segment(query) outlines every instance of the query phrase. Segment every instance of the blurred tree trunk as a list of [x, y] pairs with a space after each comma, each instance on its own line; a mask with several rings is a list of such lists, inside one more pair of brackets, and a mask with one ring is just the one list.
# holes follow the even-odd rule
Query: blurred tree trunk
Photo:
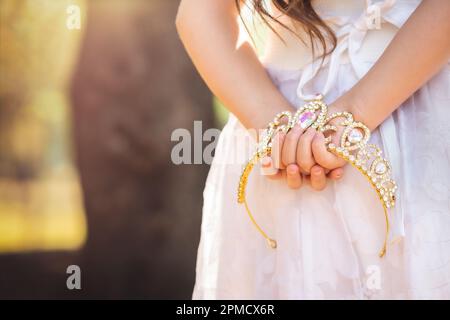
[[[167, 298], [190, 298], [193, 286], [196, 252], [199, 238], [203, 187], [208, 169], [206, 165], [175, 166], [170, 159], [172, 144], [170, 140], [172, 131], [177, 128], [192, 129], [194, 120], [203, 120], [203, 128], [213, 127], [213, 119], [210, 94], [192, 66], [177, 37], [174, 22], [179, 0], [156, 1], [136, 0], [91, 0], [88, 7], [87, 28], [71, 91], [73, 107], [73, 125], [77, 158], [84, 194], [88, 227], [88, 240], [81, 253], [49, 253], [0, 256], [0, 264], [5, 262], [0, 270], [9, 274], [0, 296], [6, 297]], [[77, 293], [65, 289], [65, 269], [68, 264], [79, 264], [82, 271], [82, 291]]]
[[174, 24], [178, 1], [115, 0], [111, 1], [91, 1], [86, 37], [73, 84], [73, 102], [77, 150], [88, 220], [88, 237], [83, 268], [84, 272], [85, 290], [100, 297], [189, 298], [193, 287], [196, 250], [199, 238], [203, 186], [207, 170], [206, 166], [174, 166], [170, 157], [173, 144], [170, 140], [172, 131], [178, 127], [192, 129], [194, 119], [202, 119], [205, 127], [212, 127], [211, 95], [198, 76], [179, 42]]

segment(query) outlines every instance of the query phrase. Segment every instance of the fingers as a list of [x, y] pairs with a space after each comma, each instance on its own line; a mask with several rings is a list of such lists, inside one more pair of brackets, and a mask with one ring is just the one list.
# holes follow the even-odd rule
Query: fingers
[[261, 161], [261, 170], [262, 174], [268, 178], [273, 180], [280, 179], [282, 176], [282, 171], [278, 169], [273, 166], [272, 158], [270, 157], [263, 157]]
[[[300, 127], [294, 127], [288, 134], [280, 133], [275, 136], [273, 142], [271, 156], [262, 159], [262, 173], [271, 179], [276, 179], [285, 178], [289, 187], [293, 189], [297, 189], [301, 187], [303, 183], [309, 182], [314, 190], [320, 191], [326, 187], [326, 179], [339, 180], [343, 174], [343, 167], [346, 162], [328, 151], [325, 144], [325, 137], [322, 133], [310, 128], [304, 132]], [[302, 177], [302, 172], [310, 173], [309, 177]]]
[[277, 133], [273, 139], [272, 145], [271, 156], [273, 166], [278, 169], [285, 169], [285, 167], [282, 162], [281, 160], [281, 156], [282, 148], [284, 141], [286, 135], [283, 133]]
[[291, 164], [287, 166], [286, 171], [287, 182], [288, 186], [292, 189], [296, 189], [300, 188], [302, 183], [302, 179], [299, 168], [296, 164]]
[[291, 164], [296, 164], [296, 157], [298, 141], [303, 131], [303, 129], [302, 128], [298, 126], [294, 126], [291, 131], [288, 132], [284, 140], [282, 148], [282, 162], [286, 167]]
[[328, 178], [332, 179], [333, 180], [340, 180], [338, 179], [342, 178], [344, 170], [342, 169], [344, 168], [337, 168], [332, 170], [331, 170], [329, 174], [328, 173]]
[[302, 171], [303, 172], [309, 174], [311, 169], [316, 162], [313, 155], [311, 148], [311, 144], [315, 136], [316, 130], [312, 128], [307, 129], [300, 137], [298, 141], [296, 156], [297, 163]]
[[322, 132], [317, 132], [314, 137], [312, 143], [312, 151], [315, 161], [323, 167], [329, 169], [333, 169], [344, 166], [346, 164], [345, 160], [344, 160], [328, 151], [325, 144], [325, 138]]
[[276, 168], [272, 165], [272, 159], [269, 157], [264, 157], [261, 161], [262, 174], [270, 179], [274, 180], [286, 177], [287, 183], [289, 187], [293, 189], [297, 189], [301, 187], [302, 183], [302, 179], [299, 168], [296, 164], [292, 164], [287, 167], [286, 170], [280, 170]]
[[326, 178], [325, 171], [322, 167], [318, 165], [314, 165], [311, 169], [311, 174], [310, 178], [311, 180], [311, 185], [314, 190], [319, 191], [323, 190], [326, 186]]

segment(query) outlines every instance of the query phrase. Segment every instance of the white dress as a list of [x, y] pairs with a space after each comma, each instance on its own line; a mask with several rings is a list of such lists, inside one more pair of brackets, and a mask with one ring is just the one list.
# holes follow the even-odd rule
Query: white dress
[[[397, 109], [372, 135], [372, 140], [380, 146], [392, 165], [395, 178], [399, 187], [396, 208], [389, 213], [393, 226], [386, 257], [378, 258], [385, 230], [382, 208], [368, 182], [352, 167], [346, 165], [344, 177], [338, 182], [328, 181], [325, 191], [317, 192], [306, 186], [294, 191], [288, 188], [285, 181], [272, 181], [259, 174], [252, 173], [247, 192], [249, 205], [256, 219], [269, 235], [278, 240], [277, 250], [270, 249], [251, 223], [243, 206], [236, 201], [236, 192], [240, 174], [247, 154], [236, 162], [230, 157], [247, 151], [233, 137], [243, 127], [232, 114], [221, 134], [205, 187], [201, 239], [198, 251], [196, 280], [193, 299], [450, 299], [450, 293], [450, 83], [450, 66], [446, 65], [441, 71]], [[351, 0], [324, 0], [315, 2], [316, 9], [334, 29], [339, 39], [338, 46], [320, 69], [310, 61], [310, 50], [281, 29], [286, 46], [274, 35], [268, 35], [265, 54], [261, 59], [277, 87], [293, 105], [300, 106], [309, 95], [318, 92], [324, 93], [326, 102], [331, 102], [353, 86], [376, 61], [391, 39], [419, 4], [420, 0], [397, 0], [373, 1]], [[369, 22], [375, 11], [380, 13], [381, 28]]]

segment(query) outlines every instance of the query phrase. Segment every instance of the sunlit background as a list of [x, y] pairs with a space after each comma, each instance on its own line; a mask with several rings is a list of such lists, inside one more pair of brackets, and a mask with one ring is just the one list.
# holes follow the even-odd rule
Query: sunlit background
[[[65, 14], [69, 1], [26, 1], [2, 0], [0, 11], [0, 37], [1, 41], [0, 60], [1, 80], [0, 87], [0, 252], [20, 252], [34, 250], [77, 249], [84, 243], [86, 235], [85, 219], [78, 176], [74, 165], [71, 138], [71, 116], [70, 103], [67, 93], [67, 88], [77, 55], [81, 38], [81, 32], [70, 32], [67, 28], [55, 26], [64, 26], [67, 18]], [[85, 10], [86, 4], [78, 1], [79, 8]]]
[[[202, 120], [207, 127], [215, 127], [211, 95], [197, 75], [176, 37], [174, 22], [178, 1], [108, 0], [1, 0], [0, 5], [0, 290], [0, 298], [189, 298], [193, 285], [196, 248], [199, 236], [202, 188], [207, 171], [206, 165], [176, 167], [170, 162], [171, 132], [180, 127], [192, 130], [193, 120]], [[79, 265], [82, 272], [82, 290], [69, 291], [66, 286], [67, 268], [71, 264]], [[216, 114], [224, 119], [224, 112], [219, 109]]]
[[[171, 133], [177, 128], [185, 128], [192, 132], [194, 120], [202, 120], [203, 130], [222, 127], [228, 116], [227, 111], [211, 94], [195, 71], [177, 36], [174, 23], [179, 0], [0, 0], [0, 298], [190, 298], [194, 282], [196, 253], [200, 233], [202, 194], [208, 165], [174, 165], [170, 158], [172, 146]], [[67, 269], [72, 264], [81, 268], [81, 290], [69, 290], [66, 285]]]

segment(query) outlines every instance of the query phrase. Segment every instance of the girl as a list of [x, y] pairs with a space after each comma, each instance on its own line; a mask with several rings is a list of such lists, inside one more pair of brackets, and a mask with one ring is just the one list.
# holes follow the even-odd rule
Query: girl
[[[212, 91], [226, 104], [231, 114], [219, 140], [205, 188], [201, 240], [198, 252], [196, 282], [193, 295], [194, 299], [383, 299], [450, 298], [450, 144], [449, 140], [450, 106], [450, 1], [434, 0], [290, 0], [251, 0], [255, 15], [262, 17], [269, 29], [264, 45], [264, 54], [258, 57], [250, 41], [239, 42], [239, 16], [244, 4], [230, 0], [182, 0], [177, 18], [177, 28], [190, 57]], [[247, 186], [248, 202], [257, 221], [278, 243], [277, 250], [270, 249], [254, 229], [242, 206], [236, 202], [236, 189], [247, 152], [234, 138], [241, 128], [264, 128], [278, 112], [295, 110], [318, 92], [323, 94], [331, 112], [349, 111], [372, 131], [371, 141], [381, 147], [389, 160], [399, 189], [396, 207], [391, 213], [392, 226], [387, 254], [383, 259], [377, 256], [385, 228], [381, 206], [368, 183], [358, 171], [327, 151], [322, 134], [313, 129], [294, 128], [285, 135], [279, 135], [271, 157], [262, 160], [263, 168], [274, 167], [279, 171], [270, 179], [254, 173]], [[242, 154], [244, 158], [234, 161], [235, 154]]]

